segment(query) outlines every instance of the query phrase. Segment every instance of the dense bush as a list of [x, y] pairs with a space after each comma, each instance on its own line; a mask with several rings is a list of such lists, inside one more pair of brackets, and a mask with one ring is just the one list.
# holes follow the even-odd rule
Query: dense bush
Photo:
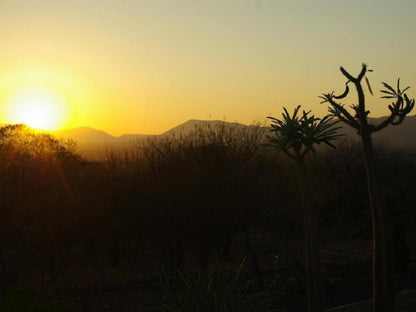
[[[257, 127], [201, 127], [184, 136], [154, 137], [139, 141], [122, 155], [110, 150], [105, 161], [86, 161], [76, 154], [72, 142], [60, 142], [48, 134], [34, 133], [20, 124], [0, 128], [0, 290], [4, 290], [29, 279], [32, 284], [53, 286], [70, 268], [85, 267], [98, 271], [111, 266], [141, 269], [151, 276], [162, 266], [170, 273], [176, 270], [191, 271], [201, 268], [240, 262], [244, 256], [248, 256], [248, 267], [257, 278], [261, 278], [261, 272], [268, 269], [264, 258], [282, 253], [282, 250], [265, 250], [258, 242], [271, 233], [287, 241], [295, 241], [302, 238], [302, 232], [296, 168], [282, 157], [275, 155], [263, 145], [264, 129]], [[346, 141], [340, 143], [336, 151], [318, 150], [321, 156], [310, 160], [313, 194], [319, 216], [318, 226], [322, 240], [369, 238], [371, 231], [360, 146], [353, 142]], [[391, 177], [392, 183], [383, 185], [385, 201], [390, 208], [397, 236], [398, 261], [409, 264], [414, 254], [414, 225], [416, 218], [414, 211], [415, 195], [409, 186], [413, 182], [416, 166], [413, 154], [401, 151], [390, 150], [381, 145], [378, 149], [381, 172]]]

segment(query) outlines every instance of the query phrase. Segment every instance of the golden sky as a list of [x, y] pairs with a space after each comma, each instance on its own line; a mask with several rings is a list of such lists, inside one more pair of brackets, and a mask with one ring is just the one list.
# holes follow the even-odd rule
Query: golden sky
[[[126, 133], [160, 133], [189, 119], [220, 119], [248, 124], [269, 115], [280, 116], [283, 106], [291, 109], [299, 104], [320, 116], [326, 113], [326, 107], [319, 104], [318, 94], [330, 91], [343, 91], [344, 80], [338, 69], [341, 64], [355, 74], [359, 72], [362, 62], [366, 62], [374, 72], [368, 75], [374, 90], [379, 90], [381, 80], [394, 84], [399, 76], [404, 84], [416, 88], [416, 45], [415, 41], [416, 19], [416, 1], [412, 0], [202, 0], [25, 0], [0, 0], [0, 123], [19, 121], [26, 106], [36, 107], [41, 100], [47, 103], [44, 115], [55, 106], [53, 128], [88, 126], [104, 130], [114, 135]], [[387, 102], [379, 100], [377, 95], [368, 99], [373, 116], [381, 116], [387, 113]], [[40, 108], [37, 112], [29, 111], [29, 118], [42, 113]], [[409, 94], [415, 96], [412, 88]]]

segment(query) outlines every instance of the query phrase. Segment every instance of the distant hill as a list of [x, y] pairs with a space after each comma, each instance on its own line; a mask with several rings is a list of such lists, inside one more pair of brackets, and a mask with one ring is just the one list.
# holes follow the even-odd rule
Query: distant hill
[[[248, 127], [239, 123], [216, 120], [208, 121], [191, 119], [159, 135], [125, 134], [118, 137], [113, 136], [103, 131], [87, 127], [81, 127], [72, 129], [50, 132], [58, 138], [73, 139], [77, 144], [78, 150], [80, 154], [89, 158], [102, 158], [107, 149], [122, 150], [130, 147], [133, 142], [154, 136], [158, 137], [167, 136], [177, 136], [183, 134], [187, 134], [199, 127], [210, 127], [214, 128], [219, 125], [243, 127]], [[402, 147], [416, 150], [416, 115], [407, 117], [400, 126], [389, 126], [381, 131], [374, 134], [374, 138], [376, 142], [382, 141], [390, 144], [396, 147]], [[344, 126], [341, 132], [345, 134], [347, 138], [359, 139], [355, 130]], [[380, 118], [373, 118], [368, 121], [373, 124], [377, 124], [387, 117]]]
[[77, 143], [77, 151], [82, 155], [90, 159], [100, 159], [104, 157], [107, 150], [111, 149], [114, 150], [122, 150], [126, 148], [129, 148], [131, 143], [138, 139], [141, 139], [147, 137], [147, 135], [137, 134], [125, 134], [118, 137], [113, 136], [104, 131], [95, 129], [88, 127], [80, 127], [76, 128], [56, 131], [49, 132], [59, 139], [71, 139]]
[[88, 127], [80, 127], [76, 128], [56, 131], [50, 133], [59, 138], [66, 138], [66, 139], [70, 138], [80, 143], [109, 143], [114, 142], [129, 141], [134, 140], [138, 138], [142, 138], [148, 135], [136, 134], [125, 134], [118, 137], [113, 136], [104, 131], [95, 129]]
[[[380, 142], [387, 143], [394, 147], [407, 148], [414, 150], [416, 150], [416, 115], [406, 117], [404, 121], [400, 125], [396, 126], [392, 126], [390, 125], [382, 130], [373, 134], [373, 138], [375, 142]], [[359, 140], [356, 130], [346, 126], [342, 126], [344, 127], [340, 132], [345, 134], [347, 138]], [[388, 117], [381, 117], [379, 118], [369, 118], [369, 123], [375, 125], [379, 124]]]
[[117, 141], [122, 142], [130, 142], [138, 139], [142, 139], [150, 136], [152, 135], [135, 134], [124, 134], [120, 136], [115, 138]]
[[242, 127], [246, 127], [247, 126], [240, 123], [233, 122], [229, 122], [218, 120], [199, 120], [191, 119], [187, 121], [161, 134], [162, 136], [171, 135], [177, 135], [190, 133], [199, 127], [210, 127], [215, 128], [216, 126], [225, 125]]
[[116, 140], [116, 137], [112, 136], [104, 131], [98, 130], [88, 127], [80, 127], [76, 128], [56, 131], [51, 132], [51, 134], [58, 138], [72, 139], [82, 144], [87, 143], [104, 143]]
[[[389, 126], [379, 132], [375, 133], [374, 138], [377, 140], [382, 140], [391, 144], [397, 147], [404, 147], [416, 150], [416, 115], [407, 117], [400, 125], [396, 126]], [[386, 118], [378, 118], [370, 121], [377, 124]]]

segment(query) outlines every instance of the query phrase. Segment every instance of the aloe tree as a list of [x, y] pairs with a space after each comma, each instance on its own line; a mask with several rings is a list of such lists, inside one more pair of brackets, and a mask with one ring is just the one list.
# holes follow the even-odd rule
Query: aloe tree
[[[367, 177], [370, 205], [372, 216], [372, 238], [373, 242], [372, 251], [372, 262], [373, 306], [374, 311], [394, 311], [395, 304], [394, 287], [393, 254], [390, 221], [388, 211], [382, 204], [380, 200], [379, 185], [375, 155], [372, 140], [372, 134], [383, 129], [389, 125], [395, 126], [400, 124], [411, 111], [414, 106], [414, 99], [409, 99], [405, 92], [409, 89], [408, 88], [400, 89], [400, 80], [398, 80], [396, 90], [388, 84], [383, 82], [382, 98], [390, 99], [394, 100], [392, 104], [388, 106], [390, 114], [385, 120], [376, 125], [370, 124], [367, 119], [369, 112], [366, 108], [364, 91], [362, 83], [364, 78], [369, 92], [373, 94], [370, 84], [366, 76], [367, 72], [372, 72], [368, 68], [366, 64], [362, 64], [362, 68], [357, 77], [353, 76], [341, 66], [340, 70], [347, 80], [345, 90], [342, 95], [336, 96], [333, 92], [322, 95], [323, 103], [329, 103], [329, 111], [331, 115], [336, 117], [347, 125], [355, 129], [360, 137], [363, 145], [367, 172]], [[358, 95], [358, 104], [351, 105], [352, 112], [351, 114], [339, 100], [346, 97], [349, 93], [348, 83], [352, 83], [355, 87]]]
[[297, 106], [291, 116], [284, 107], [283, 118], [279, 119], [272, 117], [268, 117], [271, 121], [271, 135], [268, 135], [269, 144], [272, 148], [285, 154], [297, 164], [301, 175], [301, 181], [303, 202], [304, 220], [305, 254], [305, 266], [307, 277], [307, 299], [309, 310], [314, 312], [323, 311], [323, 304], [322, 283], [320, 274], [319, 251], [313, 204], [311, 197], [310, 179], [306, 161], [306, 157], [310, 152], [315, 153], [315, 145], [323, 143], [331, 147], [335, 146], [330, 142], [341, 136], [336, 133], [339, 127], [335, 127], [336, 122], [329, 115], [321, 119], [310, 115], [310, 111], [304, 112], [298, 117], [300, 106]]

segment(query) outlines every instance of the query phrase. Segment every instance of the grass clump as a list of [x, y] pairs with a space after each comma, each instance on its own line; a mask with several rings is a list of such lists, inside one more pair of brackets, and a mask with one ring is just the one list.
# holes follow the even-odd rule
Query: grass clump
[[178, 271], [173, 277], [169, 277], [164, 273], [163, 281], [165, 297], [158, 304], [162, 309], [158, 311], [181, 312], [189, 312], [187, 311], [199, 312], [265, 312], [270, 310], [274, 297], [269, 289], [259, 290], [254, 284], [253, 280], [248, 279], [243, 272], [243, 263], [235, 273], [229, 270], [219, 269], [187, 274]]

